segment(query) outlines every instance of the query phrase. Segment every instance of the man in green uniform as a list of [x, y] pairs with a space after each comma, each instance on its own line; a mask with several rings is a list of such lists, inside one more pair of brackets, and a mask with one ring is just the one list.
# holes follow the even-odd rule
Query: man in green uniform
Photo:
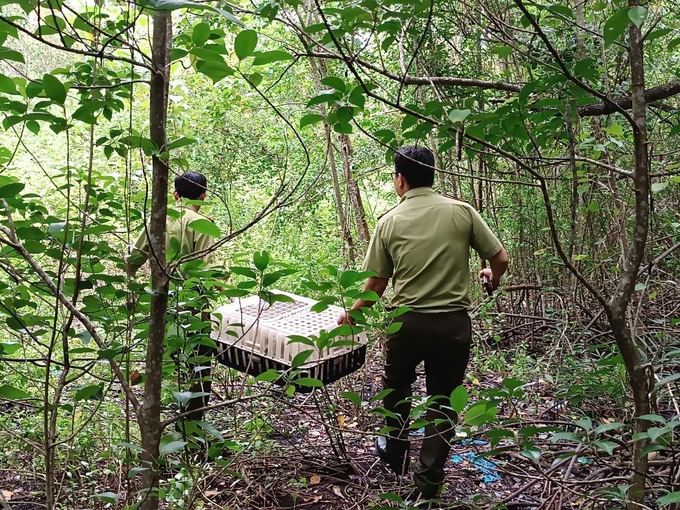
[[[207, 189], [207, 179], [202, 173], [190, 171], [183, 175], [179, 175], [175, 178], [173, 195], [178, 205], [175, 209], [169, 209], [166, 226], [166, 250], [167, 262], [172, 262], [184, 256], [199, 252], [206, 252], [201, 258], [206, 268], [214, 262], [214, 253], [208, 250], [214, 242], [213, 237], [193, 229], [192, 223], [198, 221], [213, 221], [199, 213], [200, 205], [188, 205], [182, 203], [182, 199], [201, 201], [205, 200]], [[190, 333], [187, 339], [193, 346], [193, 352], [188, 364], [189, 377], [193, 384], [188, 391], [199, 394], [190, 399], [183, 412], [193, 412], [187, 419], [194, 420], [202, 420], [203, 412], [197, 410], [208, 405], [211, 388], [210, 372], [214, 347], [214, 343], [202, 330], [194, 333], [193, 338]], [[127, 271], [130, 276], [134, 276], [140, 267], [146, 262], [150, 255], [148, 235], [145, 228], [136, 241], [127, 259]], [[209, 313], [205, 308], [208, 304], [199, 298], [200, 310], [193, 306], [191, 312], [200, 313], [201, 320], [205, 322], [210, 320]]]
[[[394, 187], [402, 201], [380, 219], [368, 249], [362, 269], [377, 273], [367, 281], [364, 291], [374, 290], [381, 297], [392, 277], [394, 294], [391, 307], [408, 307], [413, 310], [395, 319], [403, 324], [399, 331], [388, 336], [385, 346], [384, 387], [393, 390], [384, 398], [384, 407], [399, 417], [385, 420], [392, 429], [388, 436], [376, 439], [376, 452], [397, 474], [405, 474], [408, 469], [408, 438], [411, 386], [416, 379], [416, 366], [424, 360], [428, 395], [444, 395], [443, 406], [448, 406], [448, 397], [455, 388], [462, 384], [469, 357], [471, 338], [471, 326], [467, 311], [470, 305], [469, 288], [469, 270], [470, 248], [489, 261], [491, 268], [480, 271], [480, 278], [487, 277], [493, 288], [497, 288], [508, 265], [507, 253], [500, 242], [474, 208], [465, 202], [436, 195], [432, 188], [434, 180], [434, 155], [425, 147], [410, 146], [401, 148], [395, 156]], [[420, 465], [414, 473], [416, 492], [426, 499], [436, 496], [444, 479], [443, 468], [450, 449], [450, 441], [454, 434], [455, 413], [436, 402], [428, 407], [424, 441], [420, 453]], [[373, 306], [373, 302], [357, 300], [351, 310]], [[345, 312], [337, 321], [341, 324], [354, 322], [349, 314]]]

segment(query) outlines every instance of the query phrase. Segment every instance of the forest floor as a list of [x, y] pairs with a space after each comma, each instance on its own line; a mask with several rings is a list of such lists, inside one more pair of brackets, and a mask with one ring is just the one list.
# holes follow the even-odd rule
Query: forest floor
[[[382, 354], [375, 344], [363, 369], [330, 386], [327, 391], [289, 396], [277, 389], [270, 390], [268, 397], [211, 413], [207, 419], [225, 438], [239, 444], [237, 451], [225, 449], [216, 460], [197, 453], [184, 455], [184, 467], [177, 465], [163, 472], [161, 486], [166, 495], [160, 507], [169, 509], [196, 508], [247, 510], [301, 509], [426, 508], [423, 504], [412, 505], [398, 500], [412, 489], [411, 476], [399, 477], [393, 474], [376, 457], [372, 446], [383, 419], [337, 396], [342, 391], [363, 391], [362, 400], [367, 401], [381, 391]], [[606, 473], [608, 483], [626, 483], [612, 467], [612, 457], [592, 455], [559, 457], [576, 449], [575, 444], [561, 445], [549, 440], [556, 426], [571, 427], [574, 419], [596, 412], [601, 416], [592, 416], [605, 423], [622, 418], [612, 415], [617, 409], [569, 409], [565, 400], [540, 372], [543, 361], [524, 368], [529, 372], [523, 399], [498, 408], [506, 429], [515, 427], [516, 436], [528, 435], [545, 456], [539, 461], [516, 447], [502, 448], [487, 459], [479, 456], [492, 448], [482, 436], [461, 439], [454, 443], [447, 462], [445, 483], [436, 508], [507, 508], [512, 510], [580, 508], [590, 499], [586, 492], [565, 488], [564, 482], [584, 483], [591, 489], [597, 486], [595, 479]], [[118, 469], [101, 469], [86, 477], [64, 473], [62, 492], [72, 502], [62, 508], [121, 508], [104, 501], [92, 501], [92, 493], [111, 492], [119, 495], [121, 503], [126, 493], [125, 470], [121, 462]], [[0, 467], [0, 488], [6, 504], [0, 498], [0, 510], [30, 510], [44, 508], [44, 486], [28, 473]], [[509, 365], [493, 371], [478, 352], [468, 370], [467, 386], [471, 396], [484, 390], [501, 387]], [[227, 377], [212, 388], [216, 394], [211, 403], [230, 396], [243, 379], [232, 372], [218, 369], [215, 378]], [[411, 463], [415, 464], [422, 439], [422, 430], [411, 433]], [[413, 395], [424, 395], [424, 379], [422, 365]], [[15, 451], [12, 465], [32, 463], [29, 453], [22, 460]], [[498, 347], [487, 355], [496, 357], [501, 350], [509, 351], [510, 346]], [[511, 354], [502, 357], [502, 363], [513, 364]]]

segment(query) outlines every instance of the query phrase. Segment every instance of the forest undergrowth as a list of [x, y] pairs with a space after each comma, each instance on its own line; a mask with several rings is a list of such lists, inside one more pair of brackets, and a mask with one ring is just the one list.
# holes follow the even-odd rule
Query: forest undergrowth
[[[492, 403], [494, 410], [481, 421], [468, 413], [459, 422], [437, 508], [504, 508], [513, 510], [559, 508], [616, 508], [617, 490], [629, 476], [630, 432], [623, 425], [632, 413], [623, 363], [612, 347], [611, 334], [596, 312], [569, 304], [572, 298], [555, 289], [518, 285], [482, 302], [472, 311], [474, 343], [466, 384], [470, 403]], [[159, 476], [164, 508], [211, 508], [248, 510], [307, 509], [418, 508], [403, 498], [410, 488], [410, 478], [393, 475], [376, 457], [372, 442], [382, 426], [382, 418], [372, 407], [381, 396], [382, 339], [379, 333], [370, 346], [365, 367], [342, 380], [310, 393], [294, 393], [269, 383], [260, 383], [224, 366], [215, 371], [214, 402], [229, 401], [244, 395], [248, 399], [208, 413], [206, 441], [174, 435], [189, 444], [173, 450]], [[126, 419], [125, 401], [120, 397], [96, 404], [103, 407], [85, 423], [77, 410], [64, 429], [91, 429], [70, 443], [59, 477], [62, 508], [106, 508], [134, 497], [139, 487], [138, 477], [130, 478], [125, 451], [135, 446], [122, 443]], [[7, 463], [0, 468], [0, 485], [6, 506], [14, 510], [39, 509], [44, 505], [38, 445], [30, 440], [32, 428], [41, 426], [41, 415], [22, 402], [3, 404], [0, 427], [9, 434], [2, 445]], [[680, 306], [677, 296], [664, 295], [639, 307], [637, 338], [656, 356], [652, 361], [659, 378], [677, 373], [677, 342], [680, 326], [664, 327], [659, 320]], [[667, 478], [679, 476], [675, 450], [651, 456], [650, 481], [664, 489]], [[655, 403], [659, 421], [680, 415], [672, 380], [660, 386]], [[424, 430], [416, 422], [410, 434], [412, 462], [416, 460]], [[424, 395], [424, 373], [421, 365], [413, 395]], [[657, 440], [675, 426], [659, 423]], [[353, 403], [342, 397], [353, 391], [362, 399]], [[416, 409], [411, 418], [418, 420], [421, 413]]]

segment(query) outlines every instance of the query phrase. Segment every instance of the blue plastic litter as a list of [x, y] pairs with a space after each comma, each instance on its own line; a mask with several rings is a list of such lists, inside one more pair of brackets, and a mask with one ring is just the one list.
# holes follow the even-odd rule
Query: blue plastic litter
[[455, 444], [461, 444], [462, 446], [483, 445], [487, 445], [488, 443], [487, 441], [475, 439], [461, 439], [463, 440], [455, 441], [454, 445]]
[[466, 452], [461, 455], [456, 454], [452, 455], [452, 461], [456, 464], [462, 463], [465, 460], [469, 461], [476, 469], [482, 473], [484, 483], [492, 483], [500, 480], [501, 476], [497, 471], [497, 467], [494, 463], [479, 456], [472, 452]]

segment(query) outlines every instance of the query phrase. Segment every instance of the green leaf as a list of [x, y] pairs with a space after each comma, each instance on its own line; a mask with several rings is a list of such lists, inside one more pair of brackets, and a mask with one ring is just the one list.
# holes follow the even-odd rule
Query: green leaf
[[340, 285], [345, 289], [350, 287], [354, 284], [361, 279], [361, 273], [353, 270], [346, 270], [341, 273], [340, 278]]
[[96, 124], [97, 120], [94, 114], [105, 107], [106, 103], [103, 101], [91, 101], [82, 104], [72, 115], [73, 119], [79, 120], [88, 124]]
[[0, 396], [1, 396], [7, 399], [14, 400], [30, 398], [31, 395], [24, 391], [7, 384], [3, 384], [5, 385], [0, 386]]
[[210, 24], [203, 22], [194, 26], [192, 33], [192, 42], [197, 46], [202, 46], [209, 40], [211, 33]]
[[606, 45], [610, 44], [620, 37], [624, 33], [628, 26], [629, 20], [628, 14], [629, 8], [622, 8], [613, 13], [606, 21], [603, 27], [603, 37]]
[[270, 369], [262, 373], [255, 377], [255, 380], [259, 382], [271, 382], [275, 381], [281, 377], [280, 373], [273, 369]]
[[652, 192], [655, 193], [659, 193], [664, 190], [668, 187], [669, 183], [668, 181], [663, 181], [661, 182], [656, 182], [652, 183], [651, 188]]
[[345, 81], [338, 77], [331, 76], [321, 79], [321, 83], [332, 88], [342, 92], [346, 91], [346, 86]]
[[470, 114], [471, 112], [468, 108], [463, 110], [453, 110], [449, 112], [448, 116], [450, 121], [454, 123], [458, 123], [463, 122]]
[[468, 400], [468, 393], [464, 386], [460, 385], [454, 389], [450, 396], [450, 403], [452, 408], [458, 413], [462, 412], [467, 404]]
[[360, 395], [355, 392], [345, 391], [344, 391], [339, 394], [354, 404], [360, 406], [361, 404], [361, 399]]
[[618, 422], [614, 422], [612, 423], [602, 424], [597, 427], [594, 431], [593, 433], [596, 435], [609, 431], [618, 429], [625, 426], [623, 423]]
[[3, 74], [0, 74], [0, 92], [8, 94], [19, 94], [16, 87], [16, 82], [12, 78], [8, 77]]
[[245, 267], [236, 266], [232, 266], [231, 268], [230, 266], [230, 271], [235, 274], [247, 277], [253, 279], [257, 278], [257, 274], [252, 269]]
[[169, 151], [175, 149], [193, 144], [197, 142], [196, 138], [186, 137], [181, 137], [170, 142], [165, 145], [165, 151]]
[[657, 390], [665, 385], [669, 383], [677, 380], [680, 379], [680, 373], [676, 373], [667, 376], [661, 379], [655, 384], [654, 389]]
[[547, 10], [553, 13], [560, 14], [566, 17], [570, 18], [574, 18], [573, 10], [565, 5], [559, 4], [555, 4], [547, 6]]
[[111, 492], [103, 492], [105, 493], [100, 493], [92, 495], [92, 498], [104, 501], [108, 503], [114, 504], [114, 505], [118, 503], [119, 499], [119, 498], [118, 494]]
[[92, 385], [79, 389], [76, 393], [74, 399], [76, 401], [89, 399], [100, 400], [102, 396], [103, 390], [101, 386], [97, 385]]
[[199, 72], [209, 77], [213, 82], [215, 84], [225, 78], [234, 74], [233, 69], [224, 62], [212, 61], [201, 61], [200, 66], [198, 62], [196, 67]]
[[660, 506], [665, 506], [676, 503], [680, 503], [680, 492], [674, 492], [665, 495], [657, 500], [657, 504]]
[[326, 118], [325, 117], [319, 114], [308, 114], [304, 116], [303, 116], [300, 121], [300, 129], [301, 129], [307, 126], [324, 120]]
[[8, 356], [11, 355], [21, 348], [21, 344], [19, 343], [0, 343], [0, 355]]
[[236, 37], [234, 44], [234, 50], [239, 60], [245, 59], [253, 53], [258, 43], [258, 36], [256, 31], [247, 29], [249, 30], [242, 30]]
[[403, 326], [403, 322], [392, 322], [387, 326], [386, 331], [387, 334], [390, 335], [396, 334], [402, 327]]
[[648, 13], [648, 9], [643, 6], [637, 6], [631, 7], [628, 11], [628, 17], [630, 21], [634, 23], [639, 30], [644, 22], [646, 18]]
[[296, 385], [311, 387], [314, 388], [321, 388], [325, 386], [322, 381], [316, 378], [307, 377], [303, 377], [293, 380]]
[[0, 180], [0, 198], [16, 198], [19, 193], [24, 189], [25, 185], [21, 182], [17, 182], [12, 178], [4, 176], [0, 176], [5, 178]]
[[8, 60], [18, 62], [24, 64], [26, 63], [23, 55], [19, 52], [3, 46], [0, 46], [0, 60]]
[[510, 46], [502, 45], [495, 45], [490, 48], [489, 52], [492, 54], [496, 54], [502, 58], [506, 58], [513, 53], [514, 49]]
[[189, 227], [195, 231], [202, 234], [217, 238], [221, 237], [221, 233], [218, 227], [210, 220], [201, 218], [193, 221], [188, 224]]
[[314, 97], [309, 100], [306, 106], [309, 108], [318, 104], [326, 103], [327, 105], [331, 105], [335, 103], [338, 99], [335, 95], [334, 91], [321, 91], [318, 95]]
[[300, 366], [306, 362], [310, 356], [314, 353], [314, 349], [309, 349], [299, 353], [295, 356], [291, 362], [291, 367], [296, 368]]
[[160, 455], [168, 455], [174, 453], [183, 449], [187, 442], [183, 441], [176, 441], [172, 441], [166, 442], [161, 441], [161, 444], [159, 450]]
[[253, 262], [256, 267], [259, 271], [264, 271], [269, 264], [270, 260], [269, 252], [265, 251], [260, 252], [255, 252], [253, 256]]
[[252, 65], [256, 66], [268, 64], [273, 62], [280, 61], [293, 60], [294, 56], [285, 51], [279, 50], [274, 50], [272, 51], [258, 52], [254, 54], [254, 59]]
[[66, 88], [58, 78], [50, 74], [44, 74], [42, 83], [44, 91], [47, 97], [51, 99], [56, 103], [60, 105], [64, 104], [67, 94]]

